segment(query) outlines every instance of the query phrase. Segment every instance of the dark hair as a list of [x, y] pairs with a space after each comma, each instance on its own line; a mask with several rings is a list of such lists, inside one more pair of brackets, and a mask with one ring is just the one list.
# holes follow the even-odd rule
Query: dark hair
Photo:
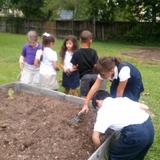
[[88, 42], [91, 38], [92, 40], [92, 33], [90, 31], [86, 30], [85, 30], [81, 32], [80, 37], [81, 42], [84, 43]]
[[107, 91], [103, 90], [99, 90], [97, 91], [96, 91], [92, 98], [92, 104], [95, 109], [96, 109], [97, 105], [96, 99], [97, 100], [103, 100], [108, 97], [110, 97], [110, 95]]
[[[46, 47], [48, 45], [52, 42], [54, 43], [55, 41], [55, 37], [54, 36], [50, 34], [45, 32], [42, 37], [42, 51], [44, 51], [44, 47]], [[40, 61], [44, 60], [43, 59], [43, 53], [40, 58]]]
[[100, 75], [105, 72], [110, 71], [117, 65], [121, 63], [121, 60], [119, 58], [115, 57], [109, 57], [111, 56], [107, 57], [103, 57], [99, 58], [99, 59], [96, 65], [95, 64], [95, 69], [99, 74], [100, 72]]
[[63, 44], [60, 51], [60, 55], [62, 59], [63, 60], [64, 60], [65, 54], [67, 50], [66, 43], [68, 40], [72, 41], [73, 43], [72, 52], [76, 52], [74, 51], [78, 49], [78, 43], [77, 38], [73, 35], [68, 35], [64, 40]]
[[50, 36], [43, 35], [42, 40], [43, 47], [44, 47], [48, 45], [52, 42], [54, 43], [55, 41], [55, 37], [52, 35], [48, 35]]

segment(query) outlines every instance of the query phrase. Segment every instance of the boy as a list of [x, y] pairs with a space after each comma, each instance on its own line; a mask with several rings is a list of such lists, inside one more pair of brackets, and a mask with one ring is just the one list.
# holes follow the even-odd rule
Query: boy
[[95, 126], [94, 124], [94, 130], [92, 135], [92, 139], [95, 145], [98, 146], [100, 145], [100, 135], [105, 133], [106, 130], [110, 128], [116, 131], [120, 131], [120, 136], [113, 140], [110, 145], [109, 150], [108, 156], [109, 160], [143, 160], [153, 142], [154, 136], [154, 131], [152, 122], [150, 117], [146, 110], [149, 108], [145, 105], [134, 101], [126, 97], [111, 98], [107, 92], [106, 91], [98, 90], [94, 95], [92, 101], [93, 106], [98, 110]]
[[92, 34], [90, 31], [86, 30], [84, 30], [80, 35], [80, 39], [81, 45], [82, 47], [76, 51], [75, 52], [72, 57], [71, 62], [73, 64], [74, 68], [77, 68], [79, 72], [81, 82], [80, 87], [80, 95], [81, 97], [85, 97], [90, 89], [91, 87], [94, 83], [97, 77], [97, 75], [94, 71], [94, 67], [97, 62], [98, 58], [97, 53], [94, 49], [90, 48], [90, 46], [92, 42]]

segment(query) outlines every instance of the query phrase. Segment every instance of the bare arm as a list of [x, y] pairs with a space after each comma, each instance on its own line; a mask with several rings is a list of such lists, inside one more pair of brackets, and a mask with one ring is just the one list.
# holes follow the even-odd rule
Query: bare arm
[[35, 66], [39, 66], [40, 64], [40, 60], [39, 59], [35, 59], [34, 64]]
[[127, 84], [128, 80], [124, 81], [120, 81], [118, 87], [117, 88], [116, 97], [123, 97], [124, 91]]
[[56, 71], [59, 71], [59, 67], [60, 68], [58, 64], [57, 65], [56, 61], [53, 61], [52, 63], [54, 68], [55, 68]]
[[101, 84], [102, 80], [98, 78], [97, 78], [95, 82], [88, 93], [87, 96], [84, 101], [84, 104], [81, 111], [79, 112], [88, 112], [89, 110], [89, 105], [88, 107], [89, 103], [89, 102], [92, 98], [94, 94], [99, 88]]
[[23, 56], [21, 55], [19, 59], [19, 64], [21, 71], [23, 69], [25, 60]]
[[100, 137], [101, 133], [96, 131], [95, 130], [92, 134], [92, 140], [96, 147], [99, 147], [101, 144]]

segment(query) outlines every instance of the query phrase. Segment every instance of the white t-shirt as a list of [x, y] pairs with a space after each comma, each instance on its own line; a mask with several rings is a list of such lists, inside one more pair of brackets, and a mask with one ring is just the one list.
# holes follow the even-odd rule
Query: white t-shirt
[[[122, 67], [118, 75], [118, 70], [117, 66], [115, 66], [114, 71], [114, 77], [111, 79], [110, 77], [109, 80], [113, 80], [118, 78], [119, 76], [120, 81], [124, 81], [130, 78], [131, 77], [130, 72], [130, 68], [127, 66]], [[98, 74], [98, 78], [102, 80], [104, 79], [99, 75], [101, 74]]]
[[52, 63], [57, 61], [57, 53], [50, 48], [49, 47], [45, 47], [43, 50], [42, 52], [42, 50], [38, 50], [36, 54], [36, 59], [39, 59], [40, 60], [41, 55], [43, 55], [42, 62], [41, 60], [40, 67], [40, 74], [47, 75], [56, 75], [56, 71], [53, 65], [54, 64]]
[[69, 51], [66, 51], [66, 53], [64, 59], [64, 68], [68, 69], [72, 69], [72, 65], [73, 66], [71, 62], [70, 63], [73, 53]]
[[123, 127], [134, 124], [140, 124], [144, 122], [148, 119], [149, 115], [149, 114], [144, 111], [145, 110], [140, 109], [139, 103], [131, 100], [130, 99], [126, 97], [122, 97], [114, 98], [109, 97], [104, 100], [102, 105], [100, 109], [98, 110], [97, 115], [96, 122], [94, 126], [94, 131], [97, 131], [101, 133], [105, 133], [105, 131], [109, 128], [110, 128], [117, 131], [117, 130], [121, 130]]

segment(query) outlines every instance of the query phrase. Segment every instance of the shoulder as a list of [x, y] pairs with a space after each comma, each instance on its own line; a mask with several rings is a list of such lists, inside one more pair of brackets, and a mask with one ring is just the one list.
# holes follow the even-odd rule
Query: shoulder
[[131, 76], [131, 72], [130, 67], [126, 66], [124, 66], [120, 69], [119, 74], [120, 81], [124, 81], [128, 80]]
[[92, 48], [88, 48], [88, 52], [95, 54], [97, 54], [97, 51], [96, 50]]
[[122, 73], [120, 74], [125, 73], [130, 73], [130, 64], [127, 62], [123, 62], [118, 65], [117, 66], [119, 73]]
[[30, 47], [28, 43], [27, 43], [23, 45], [23, 49], [28, 48]]
[[38, 44], [37, 47], [37, 49], [42, 49], [42, 45], [40, 44]]

